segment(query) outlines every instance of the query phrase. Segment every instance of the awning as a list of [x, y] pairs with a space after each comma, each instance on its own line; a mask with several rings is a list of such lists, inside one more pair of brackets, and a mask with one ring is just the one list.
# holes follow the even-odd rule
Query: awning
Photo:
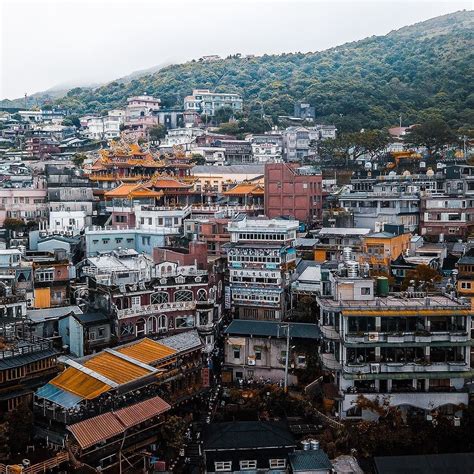
[[109, 412], [68, 426], [68, 430], [72, 433], [82, 449], [86, 449], [99, 442], [104, 441], [121, 434], [128, 429], [169, 410], [172, 406], [157, 396], [152, 398], [113, 412]]
[[99, 442], [103, 441], [118, 435], [124, 432], [124, 428], [120, 420], [116, 418], [113, 412], [110, 412], [76, 423], [68, 427], [68, 429], [73, 435], [82, 449], [86, 449], [94, 445]]
[[67, 409], [71, 408], [78, 404], [83, 398], [70, 392], [68, 392], [58, 387], [48, 383], [42, 387], [36, 392], [36, 396], [43, 398], [63, 407]]
[[228, 344], [232, 345], [241, 346], [245, 346], [245, 338], [231, 337], [228, 340]]
[[171, 407], [169, 404], [159, 397], [154, 397], [154, 398], [141, 402], [119, 410], [114, 413], [115, 415], [121, 422], [125, 428], [129, 428], [169, 410]]

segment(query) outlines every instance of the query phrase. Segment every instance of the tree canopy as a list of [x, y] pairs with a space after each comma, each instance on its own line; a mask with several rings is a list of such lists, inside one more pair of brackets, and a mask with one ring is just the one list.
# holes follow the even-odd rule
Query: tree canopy
[[95, 89], [75, 88], [53, 103], [55, 107], [64, 107], [76, 113], [96, 113], [125, 105], [127, 97], [145, 93], [159, 97], [166, 106], [182, 105], [182, 98], [196, 88], [208, 88], [217, 92], [237, 92], [244, 98], [244, 113], [276, 118], [282, 115], [292, 115], [295, 102], [304, 101], [316, 106], [316, 121], [335, 124], [340, 132], [353, 132], [362, 129], [380, 129], [397, 124], [401, 113], [405, 124], [421, 123], [433, 118], [443, 119], [452, 129], [473, 125], [474, 121], [474, 96], [470, 86], [473, 82], [471, 63], [473, 12], [465, 11], [436, 18], [377, 37], [372, 37], [319, 52], [270, 55], [248, 58], [235, 56], [209, 63], [195, 61], [166, 67], [153, 74], [139, 77], [125, 83], [116, 81]]

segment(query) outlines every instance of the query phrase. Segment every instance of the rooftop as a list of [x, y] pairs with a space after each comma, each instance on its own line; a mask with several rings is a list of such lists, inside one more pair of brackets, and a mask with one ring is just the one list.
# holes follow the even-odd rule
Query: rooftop
[[232, 321], [230, 325], [225, 329], [225, 334], [230, 335], [242, 335], [284, 338], [286, 337], [286, 328], [288, 324], [290, 327], [290, 337], [296, 338], [319, 339], [321, 335], [320, 331], [317, 325], [313, 324], [299, 323], [285, 323], [269, 321], [247, 320], [239, 320], [241, 319]]
[[367, 228], [330, 228], [322, 227], [316, 235], [321, 236], [332, 236], [330, 235], [339, 236], [343, 236], [352, 235], [356, 236], [361, 235], [367, 235], [371, 233], [371, 229]]
[[291, 433], [288, 429], [285, 423], [279, 422], [247, 421], [239, 421], [237, 422], [214, 423], [206, 426], [203, 435], [203, 446], [205, 451], [222, 450], [249, 449], [255, 449], [268, 447], [283, 446], [292, 447], [296, 445], [296, 441]]
[[264, 164], [245, 164], [243, 165], [235, 165], [223, 166], [217, 167], [213, 165], [201, 165], [195, 166], [192, 170], [192, 174], [197, 175], [203, 175], [210, 174], [214, 175], [237, 174], [245, 174], [260, 175], [264, 175]]

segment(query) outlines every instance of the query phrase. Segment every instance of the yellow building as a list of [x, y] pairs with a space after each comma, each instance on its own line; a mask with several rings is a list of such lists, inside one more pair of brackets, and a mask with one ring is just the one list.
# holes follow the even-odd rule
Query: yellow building
[[362, 254], [359, 260], [360, 264], [369, 264], [371, 271], [379, 272], [390, 273], [390, 269], [391, 261], [395, 260], [406, 252], [410, 247], [411, 233], [394, 233], [385, 231], [373, 233], [363, 237]]

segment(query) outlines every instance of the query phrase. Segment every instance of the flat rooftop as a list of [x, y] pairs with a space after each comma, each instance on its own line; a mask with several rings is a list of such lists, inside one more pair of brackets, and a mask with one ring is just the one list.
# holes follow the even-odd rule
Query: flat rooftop
[[318, 298], [325, 307], [330, 307], [348, 309], [366, 309], [375, 310], [392, 309], [396, 308], [401, 310], [406, 309], [416, 310], [425, 309], [471, 309], [470, 303], [465, 302], [442, 295], [432, 295], [420, 298], [409, 297], [409, 296], [404, 297], [396, 295], [390, 295], [386, 297], [377, 297], [372, 300], [365, 301], [353, 300], [335, 300], [331, 298]]

